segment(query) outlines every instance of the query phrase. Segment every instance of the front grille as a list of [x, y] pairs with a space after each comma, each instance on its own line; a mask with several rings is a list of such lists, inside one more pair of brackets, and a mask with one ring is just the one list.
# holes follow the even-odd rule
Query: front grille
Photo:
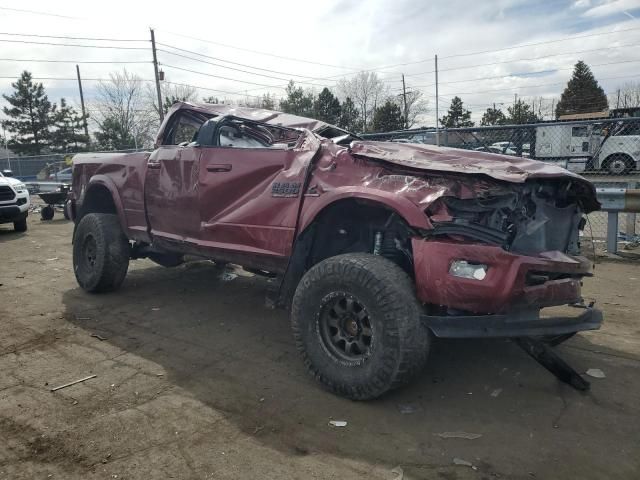
[[8, 186], [0, 186], [0, 201], [7, 201], [12, 200], [15, 198], [15, 194], [13, 190]]

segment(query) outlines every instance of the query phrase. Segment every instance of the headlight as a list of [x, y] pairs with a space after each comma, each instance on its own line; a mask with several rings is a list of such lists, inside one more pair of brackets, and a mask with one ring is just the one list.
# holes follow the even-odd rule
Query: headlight
[[454, 276], [471, 279], [482, 280], [486, 277], [488, 266], [483, 264], [479, 264], [471, 263], [465, 260], [459, 260], [452, 262], [449, 273]]
[[27, 188], [25, 184], [24, 183], [14, 184], [14, 188], [17, 192], [22, 193], [22, 191], [27, 190]]

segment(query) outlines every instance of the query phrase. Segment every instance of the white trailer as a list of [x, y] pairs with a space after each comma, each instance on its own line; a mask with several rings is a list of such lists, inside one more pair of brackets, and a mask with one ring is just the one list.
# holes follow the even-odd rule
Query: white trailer
[[535, 153], [533, 157], [540, 160], [556, 162], [572, 171], [583, 171], [587, 168], [593, 168], [597, 170], [605, 170], [612, 174], [618, 175], [637, 168], [640, 160], [640, 122], [619, 124], [614, 123], [594, 124], [568, 125], [558, 124], [540, 126], [536, 127]]

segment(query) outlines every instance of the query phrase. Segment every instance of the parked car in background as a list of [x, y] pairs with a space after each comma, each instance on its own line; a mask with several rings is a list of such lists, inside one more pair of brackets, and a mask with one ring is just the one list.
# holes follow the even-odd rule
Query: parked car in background
[[49, 174], [47, 180], [51, 181], [62, 182], [71, 182], [72, 178], [72, 167], [68, 167], [59, 171]]
[[30, 202], [30, 196], [26, 186], [23, 182], [13, 177], [11, 172], [5, 171], [0, 174], [0, 223], [13, 223], [15, 231], [22, 232], [27, 231], [27, 219]]

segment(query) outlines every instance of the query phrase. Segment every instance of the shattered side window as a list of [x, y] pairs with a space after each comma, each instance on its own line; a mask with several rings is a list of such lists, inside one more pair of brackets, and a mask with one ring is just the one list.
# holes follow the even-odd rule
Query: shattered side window
[[192, 142], [196, 140], [198, 132], [203, 124], [207, 119], [207, 117], [193, 113], [185, 113], [187, 112], [178, 114], [178, 116], [172, 124], [164, 138], [163, 145], [178, 145]]
[[218, 134], [217, 143], [220, 147], [235, 148], [257, 148], [280, 149], [286, 149], [294, 147], [300, 136], [300, 132], [292, 129], [250, 122], [237, 121], [233, 121], [219, 127]]

